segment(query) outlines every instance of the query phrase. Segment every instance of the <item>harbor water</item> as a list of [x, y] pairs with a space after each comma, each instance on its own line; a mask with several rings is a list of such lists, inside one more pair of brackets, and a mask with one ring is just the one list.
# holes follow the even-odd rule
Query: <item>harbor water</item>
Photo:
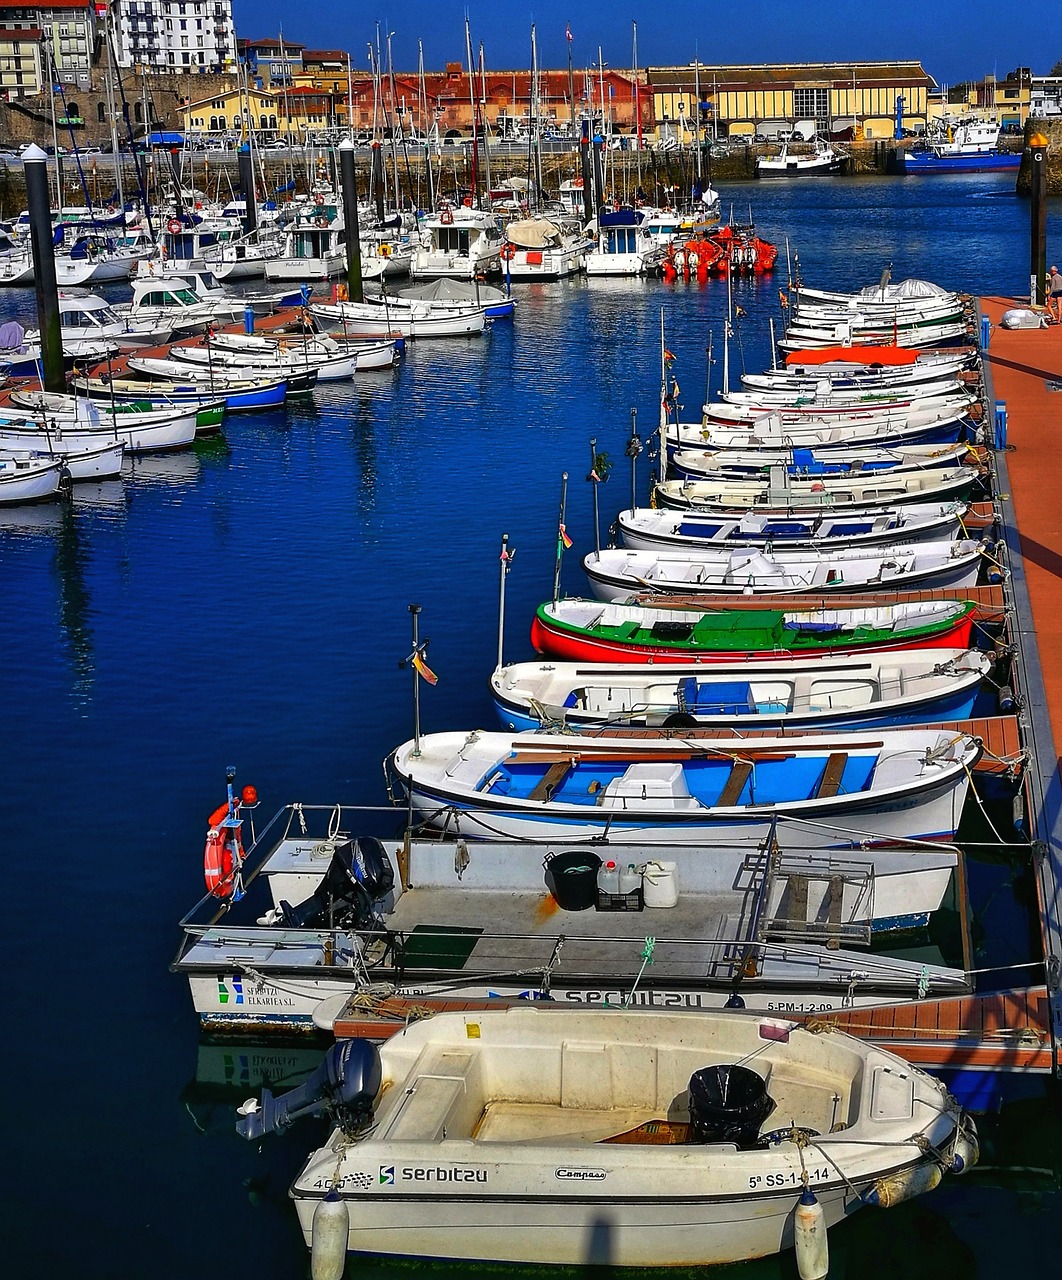
[[[8, 744], [2, 793], [8, 1076], [5, 1248], [12, 1277], [301, 1280], [310, 1270], [286, 1186], [322, 1129], [309, 1122], [259, 1149], [235, 1136], [232, 1109], [268, 1075], [282, 1084], [316, 1062], [319, 1050], [303, 1045], [201, 1044], [184, 981], [167, 972], [178, 942], [176, 921], [201, 894], [205, 818], [223, 800], [226, 765], [258, 789], [266, 816], [287, 802], [385, 805], [381, 759], [412, 732], [409, 603], [416, 602], [438, 686], [421, 688], [424, 730], [494, 726], [486, 679], [496, 659], [500, 535], [517, 549], [508, 581], [505, 658], [528, 658], [531, 612], [552, 590], [562, 472], [569, 474], [564, 592], [585, 594], [579, 558], [594, 547], [589, 441], [615, 465], [599, 491], [601, 535], [632, 492], [625, 447], [633, 409], [643, 439], [659, 420], [661, 323], [687, 420], [697, 418], [708, 378], [719, 389], [727, 284], [583, 279], [516, 288], [519, 312], [479, 338], [410, 344], [397, 369], [326, 387], [285, 412], [229, 418], [224, 439], [128, 465], [123, 481], [77, 487], [71, 502], [0, 512], [0, 572], [8, 594], [0, 618], [0, 676]], [[884, 268], [975, 294], [1022, 294], [1029, 286], [1029, 209], [1003, 177], [820, 180], [722, 188], [723, 218], [747, 219], [782, 250], [774, 277], [737, 281], [732, 370], [759, 371], [769, 360], [768, 318], [783, 326], [778, 290], [787, 288], [786, 237], [805, 284], [847, 290], [877, 281]], [[983, 1164], [925, 1197], [886, 1213], [867, 1209], [831, 1234], [832, 1277], [984, 1277], [1043, 1274], [1062, 1211], [1062, 1130], [1058, 1092], [1042, 1076], [1009, 1082], [982, 1122]], [[1004, 984], [1040, 980], [1031, 882], [1022, 861], [975, 826], [970, 851], [976, 963]], [[721, 1270], [720, 1275], [794, 1278], [793, 1255]], [[0, 298], [0, 317], [33, 322], [33, 293], [10, 290]], [[356, 1262], [347, 1275], [425, 1273], [423, 1264]], [[1062, 254], [1062, 205], [1049, 208], [1048, 255]], [[642, 453], [636, 482], [644, 501], [652, 461]]]

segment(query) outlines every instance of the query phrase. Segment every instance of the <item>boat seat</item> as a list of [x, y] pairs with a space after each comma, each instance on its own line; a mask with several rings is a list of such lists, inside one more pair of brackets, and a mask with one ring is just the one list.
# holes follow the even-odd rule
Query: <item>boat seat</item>
[[547, 803], [552, 799], [554, 793], [572, 769], [572, 763], [570, 759], [554, 762], [529, 794], [528, 799], [540, 801]]
[[598, 796], [598, 804], [606, 805], [618, 801], [621, 807], [626, 807], [626, 801], [658, 802], [663, 806], [677, 808], [688, 808], [699, 807], [699, 801], [690, 794], [682, 763], [659, 763], [639, 762], [629, 765], [621, 777], [612, 779]]
[[719, 807], [731, 807], [737, 805], [741, 794], [753, 770], [753, 765], [751, 761], [737, 759], [734, 763], [729, 776], [715, 804]]
[[809, 798], [829, 798], [837, 795], [848, 759], [848, 752], [834, 752], [828, 758], [823, 773], [813, 793]]

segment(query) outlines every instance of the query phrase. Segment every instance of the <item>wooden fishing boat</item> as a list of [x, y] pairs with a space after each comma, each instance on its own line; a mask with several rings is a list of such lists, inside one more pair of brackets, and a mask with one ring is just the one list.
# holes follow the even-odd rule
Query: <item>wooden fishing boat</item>
[[641, 509], [620, 511], [615, 524], [625, 547], [642, 550], [692, 548], [721, 545], [750, 547], [771, 546], [865, 547], [891, 543], [947, 540], [958, 535], [966, 505], [958, 503], [930, 503], [852, 511], [841, 514], [821, 513], [788, 519], [759, 514], [723, 517], [687, 511]]
[[18, 451], [0, 453], [0, 505], [16, 505], [41, 501], [54, 497], [58, 492], [64, 471], [64, 464], [61, 458], [56, 458], [33, 452]]
[[777, 467], [794, 477], [896, 473], [978, 465], [979, 460], [965, 443], [946, 444], [934, 442], [926, 444], [837, 446], [823, 452], [813, 447], [791, 446], [742, 448], [680, 449], [670, 459], [669, 476], [674, 479], [703, 479], [763, 476]]
[[866, 446], [899, 447], [922, 443], [948, 444], [978, 433], [968, 423], [965, 410], [944, 410], [940, 412], [922, 411], [905, 415], [839, 415], [835, 418], [803, 413], [734, 414], [724, 417], [714, 412], [701, 423], [669, 423], [663, 431], [668, 458], [681, 449], [748, 449], [809, 448], [824, 451]]
[[[125, 450], [124, 442], [111, 440], [95, 443], [75, 439], [57, 438], [55, 433], [43, 433], [29, 441], [17, 432], [8, 432], [0, 419], [0, 456], [17, 459], [27, 463], [51, 459], [60, 463], [66, 476], [73, 482], [103, 480], [120, 476]], [[28, 450], [25, 446], [31, 443], [33, 447]]]
[[425, 824], [469, 837], [591, 840], [606, 833], [617, 843], [667, 844], [677, 839], [731, 840], [745, 849], [766, 839], [779, 821], [781, 842], [791, 848], [842, 849], [868, 841], [953, 840], [973, 768], [982, 751], [980, 741], [958, 731], [886, 729], [830, 736], [746, 738], [737, 743], [697, 740], [691, 737], [578, 737], [549, 733], [526, 735], [459, 731], [426, 735], [397, 747], [386, 764], [396, 803], [409, 804]]
[[593, 592], [601, 600], [620, 603], [644, 591], [689, 595], [847, 593], [901, 588], [915, 590], [928, 585], [951, 591], [976, 585], [982, 562], [982, 543], [971, 538], [952, 541], [885, 545], [866, 548], [854, 546], [817, 550], [812, 547], [786, 549], [714, 547], [640, 550], [613, 547], [588, 554], [582, 562]]
[[577, 730], [612, 727], [678, 728], [682, 727], [743, 728], [747, 730], [874, 727], [965, 719], [969, 717], [985, 676], [992, 668], [992, 656], [980, 651], [926, 649], [867, 654], [863, 657], [792, 659], [759, 664], [751, 672], [747, 663], [677, 664], [660, 667], [654, 663], [618, 665], [546, 662], [517, 663], [497, 668], [491, 676], [491, 690], [503, 729], [519, 731], [562, 726]]
[[910, 400], [866, 406], [805, 402], [770, 407], [714, 401], [703, 406], [703, 423], [751, 426], [769, 416], [788, 426], [817, 426], [830, 425], [879, 429], [886, 426], [904, 429], [916, 424], [925, 427], [960, 421], [976, 413], [977, 398], [971, 394], [933, 399], [924, 402]]
[[686, 663], [694, 656], [705, 662], [767, 660], [781, 656], [849, 654], [916, 647], [970, 648], [976, 607], [958, 599], [856, 608], [802, 609], [700, 609], [612, 604], [572, 598], [540, 604], [532, 625], [531, 640], [536, 652], [571, 661]]
[[801, 1213], [814, 1215], [813, 1247], [825, 1252], [825, 1231], [863, 1204], [889, 1205], [937, 1186], [945, 1171], [961, 1172], [977, 1161], [976, 1131], [943, 1084], [891, 1054], [840, 1032], [818, 1037], [798, 1022], [731, 1011], [699, 1014], [619, 1010], [577, 1011], [529, 1007], [436, 1016], [410, 1026], [378, 1048], [361, 1038], [336, 1044], [307, 1083], [277, 1099], [268, 1089], [239, 1108], [238, 1130], [251, 1141], [286, 1128], [298, 1114], [329, 1115], [336, 1127], [321, 1147], [311, 1152], [290, 1190], [314, 1261], [340, 1275], [349, 1251], [405, 1256], [574, 1266], [604, 1258], [618, 1266], [705, 1265], [774, 1254], [795, 1244], [805, 1268], [813, 1253], [802, 1237]]
[[[11, 393], [11, 400], [22, 406], [22, 411], [6, 415], [0, 409], [0, 427], [8, 440], [19, 440], [19, 448], [38, 449], [38, 443], [50, 442], [57, 451], [70, 453], [121, 442], [128, 453], [142, 453], [184, 448], [192, 443], [198, 431], [197, 409], [178, 405], [159, 410], [143, 405], [101, 405], [73, 395], [36, 391]], [[221, 414], [221, 408], [215, 405], [214, 413]]]
[[840, 510], [917, 502], [968, 501], [980, 475], [973, 467], [963, 466], [956, 468], [935, 468], [923, 471], [882, 472], [869, 475], [793, 477], [783, 468], [773, 468], [765, 478], [664, 481], [654, 489], [654, 501], [666, 507], [731, 512], [753, 510], [784, 512], [799, 508]]

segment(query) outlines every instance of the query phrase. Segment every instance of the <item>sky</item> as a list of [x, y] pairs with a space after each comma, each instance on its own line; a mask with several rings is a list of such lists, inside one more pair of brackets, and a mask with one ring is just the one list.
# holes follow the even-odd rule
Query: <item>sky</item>
[[[469, 16], [474, 50], [483, 42], [488, 70], [528, 67], [531, 24], [536, 26], [540, 66], [563, 67], [567, 62], [566, 25], [571, 27], [574, 66], [587, 68], [601, 57], [607, 67], [628, 68], [632, 65], [632, 23], [637, 22], [638, 66], [692, 63], [746, 63], [916, 59], [940, 85], [1004, 75], [1021, 65], [1044, 75], [1062, 58], [1062, 4], [1051, 2], [1019, 22], [1008, 19], [1015, 12], [988, 0], [893, 0], [879, 6], [836, 0], [748, 0], [735, 7], [710, 7], [701, 0], [670, 0], [665, 4], [631, 0], [620, 8], [593, 0], [545, 0], [531, 7], [505, 0], [358, 0], [334, 10], [329, 4], [301, 12], [287, 0], [232, 0], [238, 37], [284, 36], [309, 47], [349, 50], [355, 69], [368, 70], [367, 43], [391, 33], [395, 70], [416, 71], [420, 39], [427, 70], [441, 70], [446, 61], [465, 59], [464, 18]], [[888, 16], [877, 26], [868, 17], [876, 11]]]

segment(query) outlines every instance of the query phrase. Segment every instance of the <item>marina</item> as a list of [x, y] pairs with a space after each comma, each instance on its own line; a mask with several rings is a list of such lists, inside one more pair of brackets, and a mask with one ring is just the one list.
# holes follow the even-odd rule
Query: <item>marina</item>
[[[692, 858], [682, 867], [678, 908], [552, 913], [549, 928], [526, 924], [543, 898], [542, 856], [527, 857], [524, 888], [489, 883], [490, 855], [469, 839], [470, 874], [487, 876], [478, 890], [458, 874], [455, 843], [421, 848], [402, 866], [402, 809], [386, 810], [379, 761], [410, 736], [409, 675], [395, 669], [410, 654], [408, 601], [417, 600], [435, 686], [419, 686], [424, 735], [495, 728], [489, 674], [496, 660], [499, 535], [517, 551], [506, 586], [505, 661], [531, 661], [530, 624], [554, 573], [560, 469], [573, 474], [563, 525], [574, 544], [559, 570], [565, 598], [589, 594], [578, 561], [595, 550], [594, 496], [609, 520], [631, 502], [622, 460], [607, 484], [581, 480], [587, 453], [622, 458], [634, 406], [644, 437], [657, 425], [660, 307], [677, 375], [692, 388], [703, 375], [705, 331], [726, 319], [726, 283], [566, 279], [522, 285], [515, 316], [487, 324], [481, 336], [408, 346], [399, 361], [275, 410], [227, 421], [223, 438], [198, 441], [188, 454], [129, 461], [124, 480], [77, 490], [66, 502], [3, 513], [0, 550], [24, 589], [4, 630], [12, 661], [28, 667], [38, 708], [64, 725], [60, 741], [34, 729], [15, 765], [12, 796], [46, 768], [70, 777], [56, 826], [63, 844], [81, 850], [84, 815], [103, 802], [111, 824], [136, 825], [145, 788], [163, 791], [160, 829], [137, 879], [149, 930], [118, 936], [125, 898], [68, 857], [62, 866], [81, 896], [77, 912], [60, 906], [60, 925], [73, 943], [104, 921], [117, 953], [90, 962], [64, 1023], [91, 1039], [89, 997], [112, 982], [117, 957], [128, 979], [115, 1039], [132, 1053], [145, 1027], [171, 1058], [133, 1086], [134, 1107], [150, 1105], [173, 1145], [169, 1160], [186, 1173], [174, 1220], [207, 1204], [201, 1171], [234, 1194], [229, 1215], [248, 1230], [219, 1249], [219, 1264], [280, 1277], [305, 1268], [305, 1246], [284, 1193], [313, 1143], [297, 1130], [260, 1149], [240, 1146], [229, 1115], [207, 1145], [179, 1102], [195, 1047], [187, 981], [167, 973], [174, 917], [203, 891], [198, 857], [204, 822], [231, 761], [263, 798], [249, 802], [244, 843], [292, 800], [344, 810], [342, 827], [381, 837], [405, 886], [391, 925], [410, 938], [424, 920], [468, 932], [485, 910], [496, 934], [537, 935], [524, 971], [542, 970], [561, 936], [573, 942], [557, 978], [584, 992], [613, 965], [579, 963], [579, 936], [624, 949], [623, 970], [633, 975], [648, 935], [663, 939], [645, 990], [687, 992], [692, 975], [666, 954], [666, 936], [697, 938], [651, 918], [698, 911]], [[1062, 375], [1055, 332], [991, 332], [985, 406], [1005, 399], [1012, 453], [990, 452], [996, 479], [972, 537], [980, 538], [998, 516], [1007, 572], [998, 584], [956, 589], [976, 606], [980, 649], [1008, 646], [1010, 712], [997, 705], [931, 731], [975, 734], [982, 746], [956, 840], [963, 857], [949, 864], [938, 851], [848, 850], [849, 861], [874, 862], [880, 890], [873, 913], [855, 910], [854, 870], [787, 871], [763, 889], [773, 932], [729, 932], [741, 912], [705, 935], [715, 944], [765, 947], [759, 989], [794, 1017], [814, 985], [785, 971], [807, 960], [769, 955], [770, 939], [821, 901], [828, 941], [814, 943], [814, 964], [838, 992], [818, 1013], [921, 1066], [986, 1076], [1001, 1116], [1031, 1089], [1045, 1118], [1056, 1104], [1046, 1086], [1059, 1030], [1052, 797], [1055, 757], [1043, 730], [1039, 630], [1033, 572], [1022, 572], [1021, 536], [1050, 549], [1052, 533], [1026, 521], [1025, 494], [1042, 485], [1043, 453], [1023, 478], [1023, 391], [1005, 379], [1023, 368]], [[801, 237], [840, 201], [837, 230], [800, 246], [807, 278], [853, 289], [896, 252], [900, 215], [855, 262], [834, 257], [831, 238], [859, 206], [860, 180], [842, 197], [826, 182], [798, 192], [780, 182], [756, 201], [757, 224], [772, 241]], [[341, 989], [327, 1026], [340, 1037], [402, 1026], [414, 1006], [486, 1014], [533, 986], [522, 974], [501, 992], [495, 975], [511, 960], [510, 944], [495, 938], [465, 991], [380, 993], [360, 1012]], [[986, 219], [999, 246], [969, 279], [959, 257], [908, 262], [908, 270], [987, 297], [1004, 284], [1019, 292], [1023, 218], [977, 178], [943, 179], [905, 218], [941, 223], [940, 192], [984, 191]], [[878, 1232], [912, 1230], [995, 1196], [975, 1171], [869, 1224], [859, 1220], [830, 1231], [840, 1274], [856, 1274]], [[951, 912], [919, 938], [872, 999], [845, 995], [856, 966], [889, 968], [884, 954], [855, 942], [856, 931], [891, 933], [908, 890], [898, 888], [904, 858], [927, 877], [946, 870], [950, 890], [926, 885], [916, 913]], [[744, 320], [742, 360], [751, 373], [771, 363], [765, 317], [778, 319], [777, 284], [751, 275], [735, 282]], [[230, 1009], [259, 979], [236, 989], [243, 933], [206, 975], [216, 994], [224, 971]], [[852, 592], [843, 608], [945, 599], [944, 590], [903, 593]], [[838, 600], [737, 596], [734, 609], [837, 608]], [[791, 1275], [794, 1262], [785, 1256], [746, 1265], [748, 1276]], [[264, 1177], [267, 1215], [240, 1197], [240, 1183]], [[996, 1248], [986, 1227], [973, 1226], [971, 1249], [989, 1267]], [[89, 1123], [95, 1131], [130, 1120], [116, 1102]], [[713, 1008], [733, 992], [734, 958], [720, 972]], [[1032, 547], [1034, 561], [1050, 593], [1051, 558]], [[845, 767], [859, 755], [855, 734], [841, 731]], [[58, 1118], [44, 1117], [42, 1148], [57, 1140]], [[146, 1193], [132, 1189], [133, 1212], [150, 1221]], [[51, 637], [32, 665], [29, 630]], [[11, 811], [11, 830], [25, 840], [30, 819]], [[838, 749], [810, 746], [828, 771]], [[244, 1081], [237, 1039], [229, 1079]], [[911, 993], [901, 1005], [889, 996], [889, 980]], [[441, 877], [436, 907], [425, 867]], [[290, 887], [278, 896], [296, 908], [304, 899]], [[1033, 1212], [1047, 1220], [1057, 1188]], [[695, 416], [699, 395], [687, 392], [686, 419]], [[846, 884], [831, 915], [832, 882]], [[234, 1103], [260, 1092], [252, 1078]], [[156, 1273], [181, 1273], [178, 1255]], [[634, 482], [648, 496], [645, 462]], [[1034, 612], [1023, 612], [1026, 576]]]

